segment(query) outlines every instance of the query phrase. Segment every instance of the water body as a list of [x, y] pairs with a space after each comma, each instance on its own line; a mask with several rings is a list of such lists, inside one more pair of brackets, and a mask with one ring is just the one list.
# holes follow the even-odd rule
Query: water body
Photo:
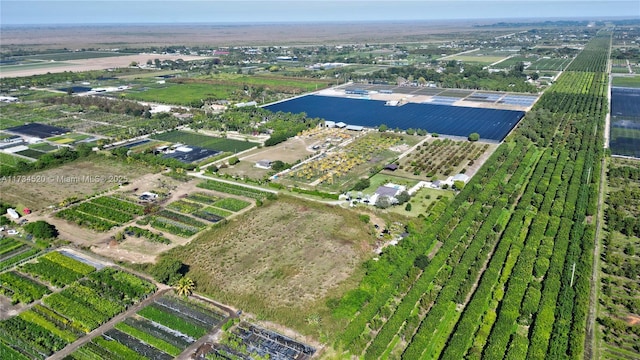
[[416, 129], [424, 129], [431, 133], [466, 137], [470, 134], [475, 132], [479, 134], [482, 139], [501, 141], [512, 130], [525, 114], [523, 111], [518, 111], [463, 107], [449, 105], [422, 103], [410, 103], [400, 106], [385, 106], [386, 101], [335, 97], [316, 95], [309, 95], [279, 103], [266, 106], [264, 108], [274, 112], [306, 113], [310, 117], [315, 117], [327, 120], [368, 127], [377, 127], [384, 124], [393, 129], [398, 128], [404, 130], [411, 128]]

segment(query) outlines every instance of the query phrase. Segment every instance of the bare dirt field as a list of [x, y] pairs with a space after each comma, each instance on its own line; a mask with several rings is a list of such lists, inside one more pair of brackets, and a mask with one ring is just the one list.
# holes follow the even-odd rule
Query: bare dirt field
[[[0, 77], [21, 77], [41, 74], [63, 72], [67, 71], [76, 72], [95, 70], [102, 70], [106, 69], [127, 67], [133, 62], [144, 64], [149, 60], [159, 59], [162, 60], [174, 60], [181, 59], [185, 61], [208, 59], [205, 57], [181, 55], [143, 54], [129, 55], [78, 60], [70, 60], [59, 63], [54, 62], [35, 68], [20, 69], [19, 65], [12, 66], [11, 68], [4, 68], [0, 67]], [[62, 64], [66, 66], [59, 66]]]
[[258, 161], [265, 160], [274, 161], [279, 160], [288, 163], [293, 163], [315, 153], [309, 148], [318, 141], [311, 138], [298, 136], [272, 147], [259, 148], [246, 153], [240, 158], [241, 161], [236, 165], [226, 168], [222, 168], [218, 171], [222, 174], [230, 174], [243, 177], [247, 177], [256, 179], [261, 178], [267, 174], [270, 170], [259, 168], [255, 166]]
[[[151, 168], [137, 164], [128, 165], [120, 161], [105, 159], [93, 159], [76, 161], [53, 169], [37, 172], [21, 177], [16, 177], [16, 181], [6, 181], [0, 184], [0, 199], [9, 203], [28, 207], [32, 210], [43, 210], [50, 206], [55, 206], [64, 200], [72, 196], [79, 198], [116, 188], [119, 184], [111, 180], [121, 177], [127, 178], [128, 181], [132, 182], [144, 175], [153, 171]], [[103, 177], [101, 181], [96, 181], [97, 176]]]
[[226, 225], [202, 234], [186, 246], [170, 250], [166, 256], [182, 259], [190, 268], [189, 274], [197, 284], [199, 291], [212, 295], [217, 299], [262, 315], [280, 313], [279, 320], [301, 321], [304, 317], [300, 315], [313, 311], [319, 304], [324, 304], [325, 296], [332, 296], [358, 278], [358, 265], [370, 252], [375, 236], [366, 225], [359, 220], [357, 213], [337, 207], [281, 196], [278, 201], [269, 202], [235, 219]]

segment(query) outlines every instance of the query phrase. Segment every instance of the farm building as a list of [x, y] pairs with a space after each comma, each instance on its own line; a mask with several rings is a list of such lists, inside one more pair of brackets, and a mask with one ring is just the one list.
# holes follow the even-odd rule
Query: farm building
[[19, 101], [19, 99], [15, 97], [7, 96], [0, 96], [0, 102], [7, 103], [14, 103]]
[[251, 101], [249, 102], [239, 103], [235, 104], [235, 107], [239, 108], [240, 107], [257, 106], [257, 102], [255, 101]]
[[336, 123], [333, 121], [325, 121], [324, 123], [325, 127], [330, 128], [332, 128], [336, 127]]
[[394, 171], [398, 169], [398, 165], [392, 163], [387, 165], [384, 168], [385, 170]]
[[272, 164], [273, 162], [269, 160], [261, 160], [257, 162], [255, 166], [262, 169], [271, 169]]
[[8, 208], [7, 210], [7, 214], [12, 218], [14, 219], [18, 219], [20, 216], [16, 210], [12, 208]]
[[158, 194], [149, 192], [143, 192], [139, 197], [140, 200], [143, 201], [152, 201], [157, 199], [158, 198]]
[[348, 125], [347, 124], [343, 122], [339, 122], [334, 125], [338, 128], [344, 128]]
[[346, 128], [346, 130], [355, 131], [363, 131], [364, 127], [363, 126], [353, 125], [348, 125], [344, 128]]
[[470, 179], [471, 178], [467, 175], [463, 174], [458, 174], [454, 176], [453, 176], [452, 180], [453, 182], [457, 181], [461, 181], [465, 183], [467, 183]]

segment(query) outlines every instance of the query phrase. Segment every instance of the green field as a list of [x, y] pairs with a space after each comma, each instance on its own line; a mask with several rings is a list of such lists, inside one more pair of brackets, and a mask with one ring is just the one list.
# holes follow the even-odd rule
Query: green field
[[7, 153], [1, 152], [0, 153], [0, 167], [5, 166], [14, 167], [17, 162], [23, 160], [21, 161], [25, 161], [25, 160]]
[[479, 54], [477, 55], [469, 54], [467, 55], [457, 55], [449, 57], [445, 60], [455, 60], [470, 63], [487, 64], [491, 64], [501, 60], [507, 56], [496, 56]]
[[530, 70], [549, 70], [562, 71], [571, 61], [571, 59], [555, 59], [540, 59], [532, 63], [527, 69]]
[[44, 143], [39, 143], [28, 146], [32, 149], [37, 150], [45, 152], [53, 151], [58, 149], [57, 147], [43, 142]]
[[201, 100], [210, 98], [213, 99], [226, 99], [232, 96], [234, 92], [237, 88], [224, 85], [216, 85], [197, 83], [192, 83], [188, 84], [168, 84], [163, 88], [149, 89], [145, 91], [139, 91], [131, 90], [126, 93], [125, 98], [129, 99], [181, 105], [190, 105]]
[[640, 76], [615, 76], [612, 80], [612, 86], [625, 87], [640, 88]]
[[159, 140], [175, 143], [180, 143], [188, 145], [226, 152], [233, 152], [235, 153], [243, 151], [258, 145], [255, 143], [231, 139], [221, 138], [181, 131], [172, 131], [166, 133], [155, 135], [152, 138]]
[[45, 155], [45, 152], [40, 151], [31, 149], [27, 149], [27, 150], [20, 151], [16, 153], [16, 154], [28, 157], [35, 159], [37, 159]]

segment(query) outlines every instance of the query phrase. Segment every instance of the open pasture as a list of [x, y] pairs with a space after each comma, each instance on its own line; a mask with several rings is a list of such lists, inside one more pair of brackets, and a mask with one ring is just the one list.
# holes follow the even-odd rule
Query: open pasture
[[133, 89], [126, 92], [125, 98], [133, 100], [145, 101], [188, 106], [203, 99], [216, 99], [214, 100], [226, 99], [233, 95], [234, 89], [223, 85], [213, 85], [198, 83], [190, 83], [186, 84], [174, 83], [168, 83], [162, 87], [139, 89]]
[[402, 106], [385, 106], [385, 101], [355, 99], [336, 97], [310, 95], [267, 106], [266, 110], [297, 113], [304, 112], [311, 117], [317, 117], [339, 122], [370, 127], [377, 127], [385, 123], [389, 128], [412, 129], [421, 129], [442, 134], [467, 137], [470, 133], [477, 132], [482, 139], [501, 141], [520, 120], [524, 116], [524, 112], [518, 111], [475, 108], [443, 105], [408, 103]]

